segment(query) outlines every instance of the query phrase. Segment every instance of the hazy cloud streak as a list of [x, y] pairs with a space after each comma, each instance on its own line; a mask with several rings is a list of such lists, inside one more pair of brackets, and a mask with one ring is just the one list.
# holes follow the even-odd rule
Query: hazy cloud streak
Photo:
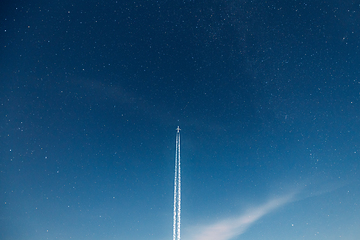
[[217, 223], [202, 227], [193, 234], [193, 236], [189, 239], [194, 240], [229, 240], [245, 232], [252, 224], [263, 216], [267, 214], [277, 208], [283, 205], [292, 201], [295, 194], [293, 193], [277, 198], [275, 198], [258, 207], [249, 210], [244, 214], [239, 217], [235, 218], [227, 219], [221, 221]]

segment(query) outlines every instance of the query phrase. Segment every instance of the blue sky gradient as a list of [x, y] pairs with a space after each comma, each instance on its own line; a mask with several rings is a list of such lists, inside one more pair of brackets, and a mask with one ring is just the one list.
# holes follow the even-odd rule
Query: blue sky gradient
[[182, 239], [186, 240], [289, 239], [327, 240], [338, 239], [358, 240], [360, 235], [359, 193], [360, 101], [360, 5], [352, 1], [227, 1], [222, 0], [202, 1], [33, 1], [20, 0], [2, 3], [0, 31], [0, 115], [0, 238], [6, 240], [70, 239], [102, 240], [170, 239], [172, 235], [173, 187], [176, 126], [181, 126], [182, 196]]

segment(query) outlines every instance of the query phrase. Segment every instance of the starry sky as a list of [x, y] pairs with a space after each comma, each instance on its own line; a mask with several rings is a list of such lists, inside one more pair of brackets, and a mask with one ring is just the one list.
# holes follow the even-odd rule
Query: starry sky
[[1, 2], [0, 40], [0, 238], [4, 240], [74, 239], [99, 240], [164, 240], [172, 238], [173, 191], [176, 126], [181, 127], [182, 207], [181, 233], [184, 240], [235, 240], [260, 239], [357, 240], [360, 236], [360, 184], [359, 178], [360, 144], [360, 4], [350, 0], [305, 1], [301, 0], [222, 0], [146, 1], [110, 0], [106, 1], [82, 0], [72, 1], [16, 0]]

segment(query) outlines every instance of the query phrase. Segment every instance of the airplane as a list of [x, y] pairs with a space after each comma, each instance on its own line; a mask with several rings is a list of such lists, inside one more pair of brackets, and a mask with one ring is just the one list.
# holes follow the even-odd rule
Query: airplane
[[178, 134], [180, 130], [181, 130], [179, 126], [178, 126], [176, 130], [177, 130], [177, 132]]

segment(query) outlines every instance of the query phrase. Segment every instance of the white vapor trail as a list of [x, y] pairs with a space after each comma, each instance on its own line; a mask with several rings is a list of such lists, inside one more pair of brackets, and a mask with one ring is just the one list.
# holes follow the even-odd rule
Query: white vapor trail
[[180, 158], [180, 129], [178, 125], [176, 136], [176, 146], [175, 163], [175, 167], [174, 188], [174, 200], [173, 221], [173, 240], [180, 240], [180, 224], [181, 204], [181, 179]]
[[265, 215], [277, 208], [281, 206], [294, 200], [295, 193], [276, 198], [270, 200], [264, 204], [250, 210], [249, 210], [244, 214], [236, 218], [226, 219], [211, 225], [204, 226], [197, 230], [190, 239], [193, 240], [229, 240], [237, 236], [242, 234], [256, 221]]
[[178, 166], [177, 159], [178, 154], [177, 151], [178, 151], [177, 144], [177, 136], [176, 139], [176, 145], [175, 162], [175, 169], [174, 186], [174, 202], [173, 219], [173, 240], [176, 240], [177, 232], [177, 206], [178, 188], [177, 184], [178, 180], [178, 176], [177, 164]]

